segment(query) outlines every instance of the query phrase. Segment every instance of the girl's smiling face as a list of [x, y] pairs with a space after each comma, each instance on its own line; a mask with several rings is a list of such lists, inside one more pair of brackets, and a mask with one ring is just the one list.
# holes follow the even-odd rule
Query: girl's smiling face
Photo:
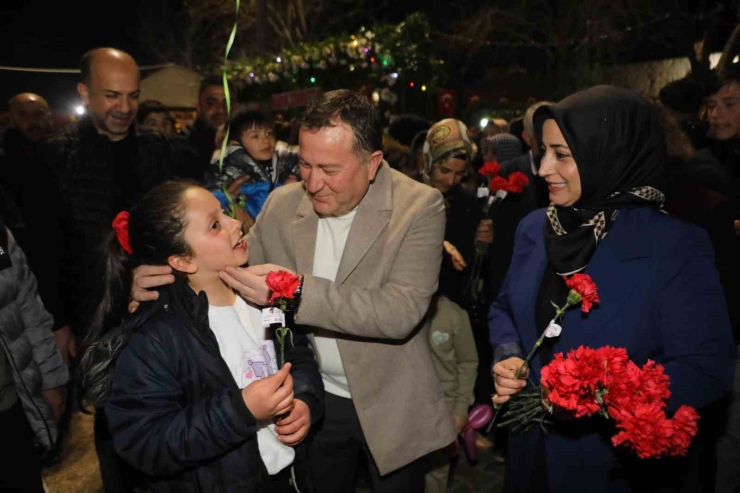
[[207, 274], [213, 274], [217, 277], [219, 272], [229, 266], [234, 267], [242, 266], [248, 262], [249, 256], [246, 238], [241, 222], [228, 216], [223, 210], [219, 202], [211, 192], [199, 187], [192, 187], [186, 191], [183, 197], [186, 209], [184, 238], [190, 249], [191, 254], [173, 267], [191, 274], [198, 272], [202, 275]]

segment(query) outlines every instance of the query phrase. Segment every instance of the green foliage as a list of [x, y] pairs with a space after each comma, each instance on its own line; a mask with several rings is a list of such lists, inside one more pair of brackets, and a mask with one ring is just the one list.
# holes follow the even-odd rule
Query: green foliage
[[370, 84], [380, 91], [381, 100], [390, 100], [394, 97], [391, 92], [381, 90], [399, 84], [407, 85], [412, 81], [431, 89], [445, 82], [444, 62], [440, 59], [430, 38], [430, 27], [427, 18], [420, 14], [410, 14], [404, 22], [397, 25], [381, 24], [369, 29], [363, 28], [351, 35], [332, 36], [317, 42], [303, 43], [269, 56], [245, 58], [228, 62], [226, 66], [230, 81], [238, 87], [247, 88], [251, 99], [260, 99], [276, 93], [313, 87], [320, 87], [326, 90]]

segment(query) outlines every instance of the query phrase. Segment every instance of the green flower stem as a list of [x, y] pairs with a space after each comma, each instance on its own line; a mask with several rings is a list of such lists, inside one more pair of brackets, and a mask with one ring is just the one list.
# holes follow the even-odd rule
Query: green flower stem
[[[551, 323], [557, 323], [558, 320], [563, 317], [568, 308], [580, 302], [580, 296], [575, 291], [570, 290], [566, 303], [562, 308], [555, 305], [556, 310], [556, 314]], [[545, 328], [532, 349], [527, 356], [526, 359], [516, 372], [515, 377], [517, 379], [521, 378], [524, 368], [528, 366], [529, 363], [538, 349], [542, 345], [548, 328]]]
[[[545, 338], [546, 330], [545, 328], [540, 336], [522, 364], [517, 371], [515, 375], [515, 379], [520, 379], [525, 367], [527, 367], [529, 363], [538, 349], [542, 344]], [[556, 313], [556, 317], [552, 320], [557, 321], [560, 316], [564, 313], [564, 309], [558, 308]]]
[[[504, 427], [515, 422], [522, 422], [514, 429], [519, 429], [523, 426], [536, 422], [544, 423], [543, 418], [536, 418], [540, 411], [544, 416], [545, 412], [541, 407], [540, 388], [530, 379], [532, 386], [532, 391], [524, 391], [514, 395], [506, 404], [498, 404], [494, 403], [494, 416], [487, 429], [488, 433], [492, 429], [501, 409], [507, 404], [509, 404], [509, 410], [503, 416], [506, 418], [515, 414], [518, 416], [496, 426], [500, 427]], [[581, 296], [573, 290], [569, 290], [566, 303], [563, 307], [553, 304], [556, 310], [556, 314], [551, 323], [555, 323], [563, 317], [568, 308], [581, 302]], [[547, 328], [545, 328], [526, 358], [515, 374], [515, 379], [520, 379], [525, 369], [529, 364], [532, 358], [544, 341]]]
[[[281, 327], [276, 329], [275, 334], [278, 343], [280, 347], [280, 352], [281, 356], [280, 363], [280, 369], [285, 363], [285, 339], [286, 335], [290, 334], [290, 345], [294, 348], [293, 334], [291, 329], [287, 327]], [[279, 298], [277, 301], [280, 309], [284, 312], [288, 312], [288, 302], [283, 298]]]
[[505, 415], [509, 413], [514, 413], [524, 409], [528, 409], [532, 408], [541, 403], [541, 399], [535, 397], [531, 397], [533, 398], [529, 398], [515, 406], [510, 406], [509, 409]]
[[280, 346], [281, 362], [280, 369], [285, 363], [285, 337], [288, 333], [290, 336], [290, 341], [291, 347], [294, 347], [293, 338], [293, 334], [290, 328], [286, 327], [281, 327], [275, 330], [276, 338]]
[[521, 414], [498, 425], [499, 427], [503, 427], [514, 423], [518, 423], [521, 425], [526, 425], [534, 418], [540, 413], [544, 414], [544, 410], [540, 408], [536, 408], [526, 413]]

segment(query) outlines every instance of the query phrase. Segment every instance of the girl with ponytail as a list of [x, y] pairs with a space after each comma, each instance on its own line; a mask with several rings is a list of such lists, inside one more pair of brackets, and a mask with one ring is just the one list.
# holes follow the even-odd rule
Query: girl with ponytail
[[[151, 190], [129, 211], [118, 214], [105, 246], [106, 274], [104, 295], [97, 310], [82, 363], [84, 399], [92, 405], [105, 408], [116, 450], [123, 458], [150, 477], [152, 491], [199, 491], [228, 492], [291, 491], [304, 481], [292, 468], [296, 455], [290, 433], [302, 423], [285, 423], [295, 406], [307, 406], [311, 423], [320, 417], [324, 388], [306, 335], [294, 330], [293, 345], [285, 345], [285, 366], [278, 371], [277, 353], [261, 322], [261, 312], [241, 299], [218, 277], [221, 270], [246, 264], [249, 256], [243, 225], [223, 212], [216, 197], [193, 182], [171, 180]], [[127, 309], [134, 268], [143, 265], [169, 265], [173, 270], [176, 282], [159, 288], [159, 299], [143, 303], [132, 315]]]

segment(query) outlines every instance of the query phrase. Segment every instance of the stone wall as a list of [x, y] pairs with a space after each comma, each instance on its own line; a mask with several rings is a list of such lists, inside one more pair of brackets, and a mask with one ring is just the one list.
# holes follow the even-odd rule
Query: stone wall
[[[618, 66], [604, 70], [603, 82], [631, 89], [649, 99], [657, 99], [660, 89], [672, 81], [680, 79], [686, 76], [690, 70], [690, 63], [688, 58], [675, 58], [665, 60], [637, 63]], [[719, 61], [720, 53], [715, 53], [710, 56], [710, 65], [713, 69]]]

